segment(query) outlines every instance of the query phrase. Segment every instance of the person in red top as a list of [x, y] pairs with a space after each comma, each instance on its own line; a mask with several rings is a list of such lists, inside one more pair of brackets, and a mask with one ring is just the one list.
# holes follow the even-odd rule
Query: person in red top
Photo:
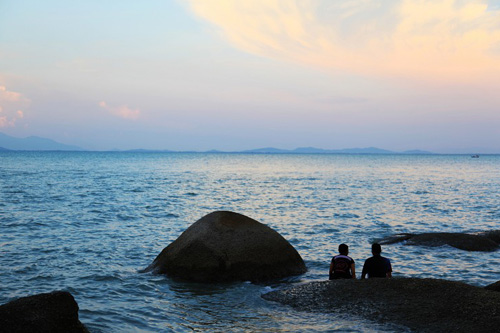
[[331, 261], [329, 272], [329, 280], [336, 279], [345, 279], [356, 278], [355, 271], [355, 264], [353, 259], [348, 256], [349, 251], [348, 250], [348, 246], [345, 244], [340, 244], [338, 249], [340, 254], [333, 257]]

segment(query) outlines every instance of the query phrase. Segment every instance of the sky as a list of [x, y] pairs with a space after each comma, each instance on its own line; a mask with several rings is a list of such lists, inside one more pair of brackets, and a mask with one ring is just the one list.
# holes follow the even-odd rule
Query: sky
[[308, 147], [335, 149], [373, 146], [396, 151], [419, 149], [445, 153], [500, 153], [500, 0], [480, 1], [446, 0], [345, 0], [341, 1], [323, 0], [169, 0], [122, 1], [100, 0], [0, 0], [0, 132], [17, 137], [39, 136], [93, 150], [125, 149], [218, 150], [230, 151], [269, 147], [288, 149]]

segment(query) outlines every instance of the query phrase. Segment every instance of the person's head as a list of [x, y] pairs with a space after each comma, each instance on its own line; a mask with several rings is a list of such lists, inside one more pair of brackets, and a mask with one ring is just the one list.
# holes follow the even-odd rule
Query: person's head
[[348, 253], [348, 245], [344, 244], [340, 244], [338, 248], [340, 254], [345, 255], [349, 254]]
[[375, 255], [380, 255], [382, 251], [381, 249], [381, 245], [377, 243], [373, 243], [375, 244], [372, 244], [372, 254]]

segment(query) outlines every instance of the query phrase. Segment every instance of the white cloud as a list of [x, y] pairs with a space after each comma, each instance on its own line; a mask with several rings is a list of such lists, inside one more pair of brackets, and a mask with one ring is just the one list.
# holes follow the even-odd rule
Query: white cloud
[[125, 119], [129, 119], [134, 120], [139, 118], [141, 113], [142, 112], [138, 109], [132, 109], [125, 105], [116, 106], [112, 106], [108, 105], [105, 101], [102, 101], [97, 104], [101, 107], [106, 110], [111, 114], [115, 116], [120, 117]]

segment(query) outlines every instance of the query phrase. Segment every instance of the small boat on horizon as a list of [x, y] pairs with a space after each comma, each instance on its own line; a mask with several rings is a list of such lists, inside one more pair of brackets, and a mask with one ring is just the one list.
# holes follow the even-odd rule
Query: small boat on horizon
[[475, 155], [471, 155], [471, 158], [479, 158], [479, 155], [477, 154], [473, 154]]

